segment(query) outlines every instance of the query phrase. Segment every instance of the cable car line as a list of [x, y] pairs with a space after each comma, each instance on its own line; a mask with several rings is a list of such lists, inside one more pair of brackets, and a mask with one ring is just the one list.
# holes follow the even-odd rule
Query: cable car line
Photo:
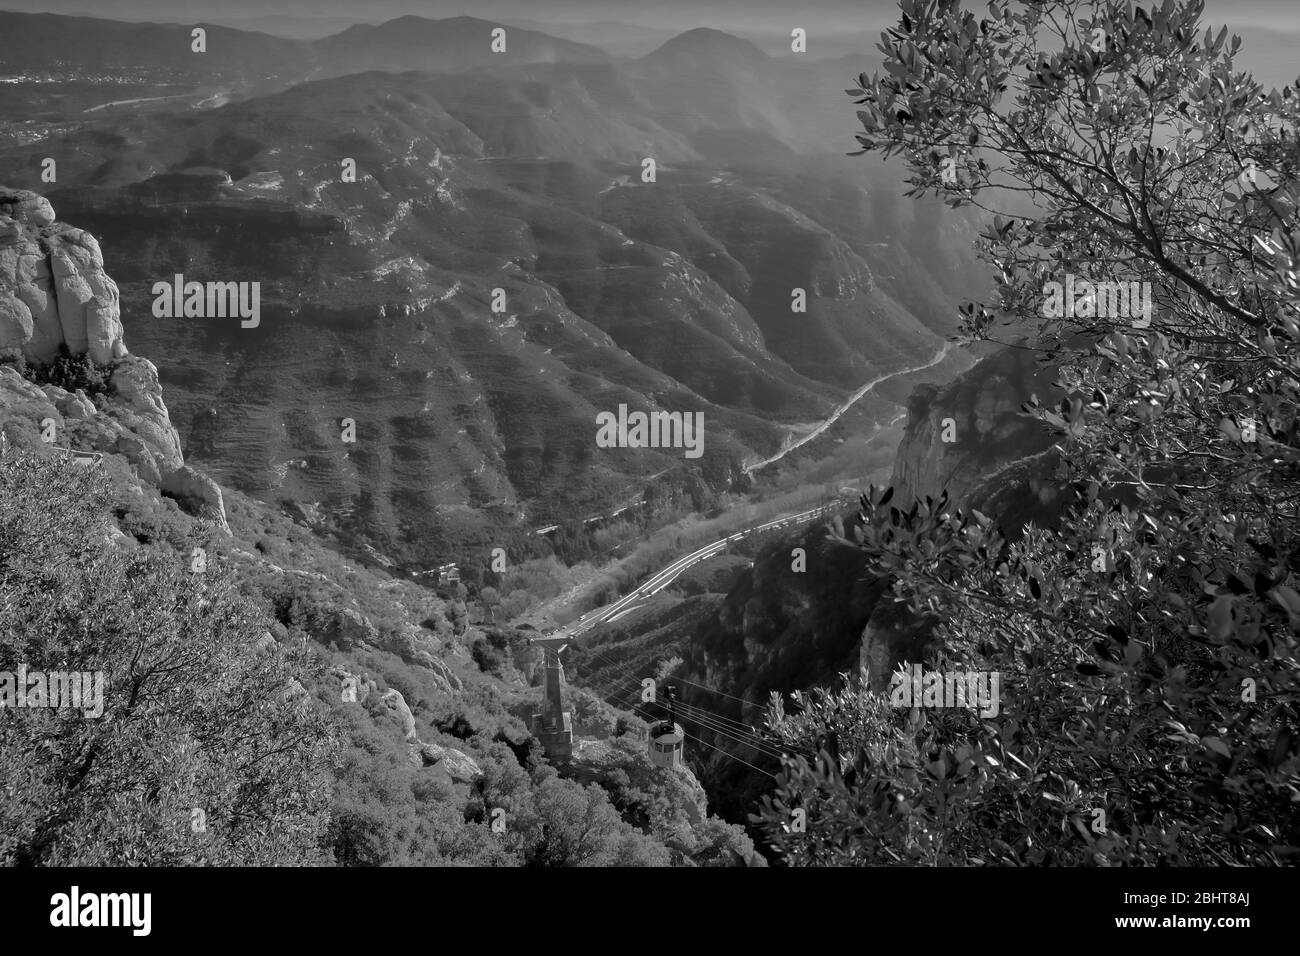
[[[801, 748], [784, 746], [763, 735], [755, 729], [745, 730], [718, 723], [717, 716], [703, 709], [700, 714], [689, 712], [685, 715], [707, 728], [733, 739], [743, 738], [747, 741], [751, 739], [761, 742], [758, 746], [770, 755], [779, 757], [787, 753], [806, 753]], [[700, 710], [678, 702], [677, 706], [687, 708], [691, 711]]]
[[679, 700], [674, 703], [677, 707], [687, 711], [687, 716], [706, 726], [721, 731], [725, 731], [730, 735], [746, 738], [752, 738], [767, 743], [766, 739], [759, 732], [752, 728], [734, 727], [722, 722], [721, 718], [705, 709], [686, 704]]
[[[686, 716], [703, 726], [716, 730], [733, 739], [752, 739], [760, 742], [765, 746], [775, 749], [775, 745], [754, 728], [746, 726], [733, 726], [723, 722], [727, 719], [704, 708], [682, 702], [680, 699], [674, 699], [674, 707], [684, 709], [688, 712]], [[627, 705], [635, 702], [636, 691], [623, 696], [627, 699]]]
[[[700, 729], [709, 731], [742, 747], [749, 747], [765, 757], [779, 761], [791, 752], [808, 757], [803, 748], [782, 746], [765, 737], [752, 726], [701, 707], [675, 699], [670, 704], [669, 713], [673, 706], [683, 708], [682, 719], [696, 723]], [[633, 685], [624, 695], [613, 694], [608, 702], [613, 706], [640, 714], [651, 722], [651, 728], [668, 722], [651, 716], [636, 700], [641, 688], [633, 675], [643, 665], [634, 658], [618, 664], [602, 652], [591, 648], [583, 648], [589, 658], [602, 663], [612, 672], [602, 683], [615, 687], [632, 677]], [[671, 686], [672, 680], [754, 707], [751, 702], [676, 676], [669, 676], [662, 679], [664, 686], [675, 697], [678, 689]], [[773, 775], [682, 730], [682, 734], [775, 779]]]
[[677, 676], [673, 676], [667, 679], [679, 681], [701, 689], [714, 694], [734, 700], [751, 707], [760, 706], [753, 702], [742, 699], [713, 688], [698, 684]]
[[[753, 748], [762, 755], [779, 761], [784, 755], [761, 737], [754, 736], [749, 738], [738, 736], [727, 728], [720, 727], [710, 723], [705, 719], [691, 715], [681, 715], [683, 719], [697, 724], [701, 729], [710, 731], [719, 736], [741, 745]], [[624, 706], [631, 706], [636, 710], [643, 710], [639, 705], [631, 704]], [[680, 706], [680, 702], [676, 702], [675, 706]]]
[[774, 750], [780, 748], [781, 752], [793, 752], [811, 756], [812, 751], [802, 747], [793, 746], [783, 747], [751, 725], [747, 725], [694, 704], [687, 703], [679, 699], [675, 700], [675, 706], [686, 710], [689, 716], [698, 713], [697, 722], [721, 732], [730, 732], [725, 734], [734, 738], [738, 735], [761, 741], [768, 748]]
[[[726, 758], [733, 760], [746, 766], [758, 773], [766, 775], [774, 780], [778, 779], [776, 775], [755, 766], [747, 761], [708, 743], [683, 730], [683, 736], [687, 737], [706, 747], [719, 753]], [[634, 712], [641, 713], [643, 717], [650, 718], [648, 713], [638, 706], [633, 708]]]
[[712, 711], [698, 705], [681, 702], [680, 706], [701, 711], [710, 715], [722, 723], [734, 726], [738, 730], [750, 733], [762, 733], [757, 727]]

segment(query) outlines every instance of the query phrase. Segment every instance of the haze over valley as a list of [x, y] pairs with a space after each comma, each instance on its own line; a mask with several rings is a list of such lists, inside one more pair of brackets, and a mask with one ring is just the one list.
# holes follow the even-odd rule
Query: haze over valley
[[[117, 52], [89, 22], [69, 21], [56, 41], [99, 57], [107, 71], [123, 56], [165, 72], [195, 61], [192, 98], [105, 106], [125, 94], [107, 81], [77, 89], [81, 111], [53, 107], [39, 149], [23, 142], [40, 123], [8, 123], [0, 173], [13, 185], [40, 187], [40, 157], [58, 146], [59, 183], [43, 189], [61, 215], [98, 235], [121, 294], [128, 341], [155, 360], [190, 455], [221, 481], [277, 504], [289, 502], [406, 563], [440, 563], [486, 528], [548, 525], [616, 508], [636, 481], [658, 473], [674, 494], [696, 480], [719, 493], [870, 379], [932, 358], [953, 328], [952, 296], [984, 281], [969, 255], [972, 222], [935, 204], [905, 204], [896, 172], [844, 156], [847, 107], [823, 92], [852, 77], [850, 65], [775, 58], [721, 31], [691, 30], [638, 60], [615, 61], [596, 50], [513, 29], [506, 55], [492, 54], [488, 21], [405, 19], [286, 49], [273, 38], [213, 31], [207, 57], [188, 53], [188, 30], [163, 27]], [[594, 414], [620, 405], [705, 412], [708, 442], [698, 465], [668, 453], [593, 452]], [[264, 318], [256, 330], [229, 321], [159, 321], [150, 312], [153, 282], [176, 275], [261, 281]], [[34, 59], [44, 56], [42, 19], [9, 14], [9, 30]], [[287, 88], [211, 105], [212, 84], [239, 85], [284, 84]], [[338, 421], [352, 416], [367, 439], [350, 450], [337, 442]], [[867, 419], [893, 419], [898, 407], [872, 397]], [[361, 71], [287, 85], [295, 55], [301, 75]], [[806, 290], [806, 312], [793, 312], [792, 290]], [[343, 160], [355, 161], [357, 182], [342, 182]], [[642, 183], [644, 159], [656, 163], [656, 183]], [[505, 311], [492, 312], [493, 289], [504, 290]]]
[[[660, 1], [374, 0], [10, 0], [0, 15], [0, 707], [32, 718], [0, 723], [1, 863], [88, 866], [1278, 865], [1298, 852], [1300, 548], [1295, 542], [1296, 362], [1298, 18], [1261, 0], [992, 0]], [[72, 700], [18, 686], [75, 665], [101, 681], [93, 719], [64, 719]], [[1246, 40], [1239, 55], [1217, 31], [1225, 18]]]

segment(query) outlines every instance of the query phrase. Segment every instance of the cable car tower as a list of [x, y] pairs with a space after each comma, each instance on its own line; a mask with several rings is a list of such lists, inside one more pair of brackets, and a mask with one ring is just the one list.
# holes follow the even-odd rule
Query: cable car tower
[[658, 721], [651, 725], [648, 731], [648, 739], [647, 752], [650, 760], [654, 765], [673, 770], [682, 768], [683, 746], [685, 736], [683, 727], [675, 721], [673, 705], [676, 691], [672, 686], [665, 688], [664, 694], [667, 708], [667, 719]]
[[563, 709], [561, 690], [564, 684], [563, 666], [560, 660], [560, 653], [570, 641], [570, 637], [562, 631], [551, 635], [529, 638], [527, 644], [543, 648], [544, 653], [545, 691], [541, 709], [532, 715], [532, 729], [535, 736], [540, 740], [549, 759], [566, 759], [571, 757], [573, 749], [573, 736], [571, 714]]

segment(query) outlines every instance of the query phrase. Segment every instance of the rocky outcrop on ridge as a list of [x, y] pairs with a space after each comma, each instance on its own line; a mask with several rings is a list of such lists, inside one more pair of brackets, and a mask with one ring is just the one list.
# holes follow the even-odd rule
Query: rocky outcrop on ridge
[[[49, 201], [33, 192], [0, 187], [0, 433], [7, 443], [30, 448], [46, 445], [65, 448], [87, 459], [100, 455], [120, 455], [132, 465], [139, 477], [181, 503], [188, 510], [229, 532], [222, 492], [213, 480], [184, 462], [180, 439], [164, 403], [157, 368], [146, 359], [129, 354], [124, 343], [117, 284], [104, 272], [102, 253], [95, 238], [83, 230], [58, 222]], [[75, 373], [82, 377], [81, 387], [67, 379]], [[49, 372], [63, 363], [61, 377]]]
[[1062, 391], [1054, 385], [1055, 369], [1038, 365], [1033, 351], [1005, 347], [982, 360], [945, 387], [923, 386], [915, 390], [908, 404], [908, 423], [897, 453], [891, 484], [899, 501], [908, 502], [928, 495], [936, 497], [946, 489], [953, 499], [966, 499], [996, 473], [1013, 463], [1044, 454], [1055, 440], [1041, 425], [1020, 413], [1022, 405], [1035, 395], [1046, 405], [1060, 401]]
[[29, 361], [48, 362], [58, 356], [62, 345], [73, 355], [85, 353], [95, 362], [103, 365], [126, 356], [117, 285], [105, 274], [102, 254], [95, 238], [82, 230], [57, 222], [49, 201], [33, 192], [0, 187], [0, 353], [19, 351]]

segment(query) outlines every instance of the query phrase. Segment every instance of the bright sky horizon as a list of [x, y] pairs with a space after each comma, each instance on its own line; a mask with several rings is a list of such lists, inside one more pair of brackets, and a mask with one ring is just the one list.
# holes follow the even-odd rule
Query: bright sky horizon
[[[285, 0], [0, 0], [0, 10], [57, 13], [134, 20], [178, 21], [256, 19], [270, 17], [380, 21], [412, 13], [433, 18], [462, 15], [563, 23], [586, 23], [605, 19], [672, 31], [704, 25], [753, 33], [788, 28], [793, 19], [810, 29], [825, 25], [841, 31], [875, 30], [896, 18], [897, 0], [809, 0], [797, 6], [784, 0], [536, 0]], [[1295, 0], [1206, 0], [1206, 16], [1211, 21], [1233, 25], [1300, 31], [1300, 3]], [[971, 7], [983, 7], [978, 0]]]

